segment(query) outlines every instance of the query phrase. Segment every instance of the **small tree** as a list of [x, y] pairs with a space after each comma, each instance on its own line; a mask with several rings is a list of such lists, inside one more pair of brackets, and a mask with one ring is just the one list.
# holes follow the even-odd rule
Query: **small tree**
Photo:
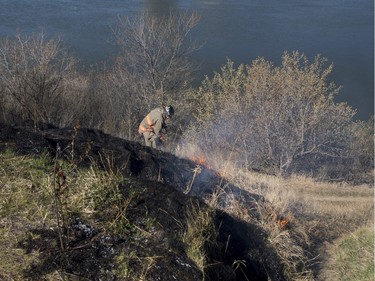
[[[345, 157], [347, 146], [345, 141], [347, 137], [347, 128], [351, 124], [355, 111], [345, 104], [335, 104], [334, 97], [340, 90], [332, 83], [328, 85], [327, 78], [332, 70], [332, 65], [327, 68], [323, 67], [326, 60], [318, 56], [311, 64], [304, 55], [295, 52], [292, 54], [284, 53], [281, 67], [273, 67], [261, 60], [256, 60], [249, 69], [249, 82], [247, 86], [247, 95], [250, 102], [252, 119], [257, 132], [263, 136], [267, 159], [278, 168], [281, 173], [286, 173], [296, 159], [308, 156], [321, 155], [326, 155], [330, 157]], [[263, 74], [268, 72], [268, 79], [264, 80]]]
[[96, 100], [96, 112], [98, 120], [96, 126], [101, 129], [110, 134], [125, 138], [130, 140], [134, 140], [138, 133], [137, 132], [138, 126], [143, 117], [142, 116], [141, 108], [144, 108], [144, 101], [143, 96], [138, 94], [138, 82], [133, 80], [133, 76], [129, 74], [127, 69], [123, 68], [121, 63], [117, 62], [112, 67], [98, 74], [97, 73], [95, 85], [96, 85], [94, 97]]
[[133, 18], [123, 17], [118, 19], [118, 23], [114, 31], [116, 42], [121, 48], [120, 54], [116, 59], [114, 65], [96, 76], [94, 97], [97, 104], [98, 121], [96, 126], [109, 133], [132, 140], [136, 139], [139, 123], [147, 112], [157, 106], [171, 104], [178, 109], [174, 120], [183, 114], [184, 103], [196, 68], [188, 57], [197, 47], [190, 38], [190, 32], [197, 25], [199, 18], [196, 13], [169, 14], [168, 16], [161, 17], [151, 16], [147, 12]]
[[6, 38], [0, 42], [0, 82], [3, 98], [6, 103], [7, 111], [16, 115], [24, 119], [31, 119], [35, 121], [50, 122], [54, 121], [54, 117], [61, 108], [60, 102], [64, 92], [63, 85], [66, 79], [76, 78], [75, 64], [75, 60], [64, 51], [61, 46], [61, 39], [57, 38], [48, 40], [43, 32], [29, 36], [22, 36], [18, 33], [14, 39]]
[[351, 136], [348, 140], [350, 147], [351, 156], [354, 167], [363, 173], [370, 171], [372, 172], [371, 175], [370, 183], [374, 182], [373, 181], [373, 172], [372, 170], [374, 167], [374, 115], [369, 120], [365, 121], [357, 121], [352, 124], [351, 131]]
[[349, 106], [343, 103], [334, 103], [334, 97], [340, 90], [332, 83], [328, 83], [327, 79], [332, 70], [332, 65], [325, 67], [326, 60], [318, 55], [312, 63], [307, 60], [306, 56], [295, 51], [291, 54], [284, 53], [281, 66], [276, 67], [271, 63], [262, 58], [255, 59], [251, 65], [240, 65], [236, 70], [231, 61], [221, 68], [221, 73], [216, 73], [212, 80], [206, 78], [197, 92], [196, 115], [201, 124], [205, 134], [211, 134], [211, 139], [220, 138], [220, 149], [237, 153], [236, 159], [241, 159], [241, 164], [260, 166], [264, 164], [274, 167], [282, 174], [288, 173], [296, 162], [310, 165], [313, 161], [316, 168], [319, 164], [319, 156], [330, 157], [347, 157], [349, 148], [348, 139], [349, 130], [355, 111]]
[[201, 123], [206, 121], [215, 120], [222, 114], [231, 116], [243, 113], [246, 108], [247, 108], [245, 96], [245, 88], [247, 76], [245, 65], [241, 65], [236, 69], [232, 60], [227, 60], [227, 63], [220, 68], [221, 72], [219, 73], [215, 72], [214, 76], [211, 80], [206, 76], [201, 85], [195, 93], [195, 101], [196, 101], [194, 114], [197, 121]]
[[192, 41], [190, 36], [191, 30], [199, 23], [199, 16], [195, 13], [183, 13], [175, 14], [171, 12], [168, 16], [159, 17], [144, 13], [137, 17], [133, 18], [126, 17], [118, 19], [118, 25], [114, 32], [117, 42], [121, 48], [122, 52], [118, 62], [121, 63], [123, 68], [127, 70], [127, 75], [132, 76], [131, 80], [136, 81], [136, 94], [143, 98], [149, 109], [154, 106], [178, 101], [185, 90], [190, 87], [190, 84], [193, 78], [193, 72], [197, 69], [189, 58], [192, 52], [197, 50], [198, 46]]

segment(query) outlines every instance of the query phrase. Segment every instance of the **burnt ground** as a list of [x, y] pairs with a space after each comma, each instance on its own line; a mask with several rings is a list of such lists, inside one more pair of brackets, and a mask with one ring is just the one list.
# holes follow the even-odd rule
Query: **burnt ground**
[[[216, 192], [219, 184], [250, 208], [254, 201], [261, 200], [257, 195], [247, 193], [225, 182], [212, 170], [202, 167], [202, 171], [192, 180], [197, 163], [179, 158], [171, 154], [145, 147], [138, 143], [117, 138], [93, 129], [56, 128], [52, 126], [41, 126], [36, 130], [27, 126], [13, 126], [0, 124], [0, 152], [10, 148], [20, 154], [33, 154], [38, 155], [47, 151], [53, 157], [58, 157], [73, 161], [79, 166], [88, 166], [95, 162], [100, 164], [103, 169], [115, 169], [123, 174], [128, 180], [120, 188], [125, 199], [131, 191], [132, 201], [126, 211], [126, 217], [133, 230], [125, 227], [124, 233], [111, 233], [100, 228], [98, 222], [105, 220], [105, 214], [111, 215], [110, 206], [100, 214], [104, 217], [99, 217], [92, 221], [84, 221], [79, 217], [73, 218], [71, 224], [71, 233], [68, 247], [63, 252], [59, 247], [59, 237], [56, 229], [46, 228], [29, 228], [29, 235], [17, 245], [27, 253], [37, 250], [40, 254], [39, 261], [25, 272], [25, 279], [40, 280], [49, 273], [59, 270], [65, 273], [69, 280], [119, 280], [115, 269], [131, 272], [135, 278], [130, 280], [141, 280], [140, 275], [147, 276], [147, 280], [202, 280], [204, 275], [206, 280], [270, 280], [284, 280], [282, 263], [278, 261], [276, 253], [265, 244], [264, 233], [256, 226], [239, 220], [220, 210], [211, 211], [218, 233], [213, 242], [206, 245], [207, 265], [203, 273], [188, 256], [186, 243], [181, 240], [181, 234], [186, 228], [186, 218], [192, 207], [197, 205], [201, 210], [210, 209], [201, 199]], [[226, 198], [223, 194], [219, 201], [225, 206]], [[190, 193], [184, 194], [187, 186], [191, 186]], [[128, 264], [128, 268], [120, 268], [122, 263]], [[130, 235], [135, 228], [138, 235]]]

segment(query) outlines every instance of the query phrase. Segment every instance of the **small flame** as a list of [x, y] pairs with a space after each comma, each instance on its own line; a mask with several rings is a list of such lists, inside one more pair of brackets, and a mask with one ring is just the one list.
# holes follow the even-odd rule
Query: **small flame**
[[288, 217], [281, 218], [281, 219], [277, 221], [277, 224], [280, 229], [284, 229], [289, 226], [289, 225], [292, 220], [292, 216], [290, 215], [286, 216]]
[[191, 160], [200, 165], [206, 166], [207, 167], [209, 166], [207, 161], [205, 157], [202, 155], [200, 156], [193, 156], [191, 159]]
[[220, 177], [222, 177], [221, 176], [220, 172], [214, 171], [214, 170], [210, 164], [208, 162], [206, 158], [202, 155], [197, 155], [199, 156], [194, 156], [190, 157], [190, 161], [191, 160], [197, 164], [205, 167], [205, 168], [215, 172], [216, 175]]

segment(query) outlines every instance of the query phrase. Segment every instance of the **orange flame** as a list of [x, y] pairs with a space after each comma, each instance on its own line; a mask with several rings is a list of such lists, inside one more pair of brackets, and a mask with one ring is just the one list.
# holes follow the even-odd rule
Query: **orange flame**
[[191, 157], [191, 160], [200, 165], [207, 166], [205, 167], [209, 166], [207, 161], [205, 157], [201, 155], [202, 156], [195, 156]]
[[284, 229], [289, 226], [289, 225], [292, 220], [292, 216], [290, 215], [288, 215], [288, 216], [277, 221], [277, 224], [280, 229]]
[[214, 171], [214, 170], [210, 164], [209, 164], [207, 160], [203, 155], [198, 155], [200, 156], [194, 156], [190, 157], [190, 161], [191, 160], [199, 165], [204, 166], [205, 168], [210, 170], [214, 172], [217, 176], [221, 177], [221, 176], [220, 172]]

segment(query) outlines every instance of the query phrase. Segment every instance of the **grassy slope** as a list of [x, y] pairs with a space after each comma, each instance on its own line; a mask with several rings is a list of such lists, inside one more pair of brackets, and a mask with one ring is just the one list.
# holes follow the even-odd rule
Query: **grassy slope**
[[[373, 189], [366, 186], [351, 186], [340, 184], [319, 183], [304, 177], [295, 177], [284, 179], [245, 172], [236, 172], [234, 181], [245, 189], [264, 195], [271, 205], [276, 214], [291, 218], [287, 229], [276, 228], [273, 220], [268, 219], [268, 206], [259, 206], [258, 213], [265, 215], [258, 219], [258, 224], [268, 231], [268, 242], [289, 263], [292, 271], [294, 261], [290, 256], [299, 255], [299, 248], [293, 241], [304, 241], [305, 245], [312, 253], [311, 258], [320, 256], [311, 263], [318, 262], [313, 268], [315, 272], [315, 278], [321, 280], [343, 280], [348, 276], [355, 276], [355, 280], [367, 280], [373, 271]], [[95, 212], [111, 217], [99, 226], [113, 232], [125, 230], [139, 237], [146, 237], [154, 230], [153, 219], [143, 222], [141, 227], [127, 224], [128, 220], [118, 217], [120, 213], [116, 211], [117, 193], [103, 189], [103, 183], [113, 187], [125, 180], [110, 173], [102, 173], [95, 169], [79, 170], [65, 163], [60, 163], [62, 170], [70, 175], [65, 183], [63, 178], [55, 179], [54, 164], [48, 157], [35, 158], [23, 156], [17, 156], [9, 152], [0, 154], [0, 278], [6, 280], [23, 280], [26, 272], [41, 261], [43, 248], [28, 248], [24, 241], [36, 241], [39, 234], [28, 231], [35, 228], [57, 228], [57, 223], [54, 205], [56, 185], [74, 187], [65, 190], [61, 198], [65, 203], [66, 212], [79, 214], [83, 219], [89, 219]], [[132, 271], [130, 264], [139, 262], [141, 270], [139, 278], [145, 278], [148, 272], [155, 264], [158, 256], [140, 257], [134, 251], [126, 255], [117, 255], [113, 262], [122, 265], [112, 269], [112, 274], [125, 277], [131, 275]], [[228, 205], [228, 211], [245, 220], [252, 220], [242, 206]], [[51, 280], [61, 278], [62, 271], [52, 267], [45, 278]], [[200, 256], [192, 257], [199, 265], [202, 261], [204, 253], [191, 249], [190, 254], [197, 251]], [[121, 210], [131, 207], [131, 202], [121, 202]], [[112, 211], [108, 213], [105, 207], [109, 202], [113, 203]], [[351, 254], [360, 248], [365, 254], [356, 256]], [[57, 250], [60, 246], [55, 238], [54, 246]], [[297, 279], [296, 275], [290, 274], [290, 280]], [[182, 241], [189, 236], [181, 236]], [[347, 252], [343, 246], [349, 245]], [[348, 267], [348, 260], [352, 266]]]
[[[184, 219], [183, 210], [172, 217], [166, 214], [176, 211], [168, 209], [180, 207], [187, 199], [162, 186], [148, 186], [140, 181], [133, 184], [121, 176], [109, 171], [105, 172], [93, 167], [86, 169], [77, 169], [74, 165], [58, 160], [58, 166], [48, 157], [37, 158], [25, 156], [17, 156], [10, 152], [0, 153], [0, 280], [91, 280], [99, 278], [109, 280], [116, 278], [120, 280], [146, 280], [151, 271], [160, 280], [169, 280], [164, 276], [176, 276], [180, 280], [190, 280], [190, 278], [201, 278], [200, 270], [194, 267], [193, 261], [177, 249], [186, 246], [182, 243], [184, 230], [180, 226], [179, 221]], [[185, 265], [182, 272], [170, 272], [167, 265], [176, 260]], [[144, 200], [160, 205], [150, 210]], [[158, 197], [149, 192], [150, 188], [163, 195]], [[166, 206], [170, 196], [176, 199]], [[77, 223], [67, 218], [80, 218]], [[155, 209], [164, 211], [156, 214]], [[162, 221], [156, 217], [161, 214]], [[169, 224], [161, 226], [160, 222]], [[162, 273], [156, 268], [162, 268]], [[186, 275], [185, 279], [180, 274]]]
[[[302, 228], [308, 239], [312, 256], [318, 257], [312, 261], [316, 280], [374, 280], [374, 187], [369, 185], [353, 186], [343, 183], [325, 183], [301, 176], [293, 176], [288, 179], [251, 173], [238, 173], [237, 182], [245, 188], [264, 195], [280, 213], [291, 214], [296, 226]], [[359, 251], [364, 254], [352, 254]]]
[[322, 277], [328, 280], [357, 280], [361, 281], [370, 280], [374, 280], [374, 254], [372, 250], [374, 246], [374, 233], [373, 226], [364, 226], [349, 234], [344, 235], [335, 241], [328, 249], [329, 257], [327, 265], [322, 272]]

